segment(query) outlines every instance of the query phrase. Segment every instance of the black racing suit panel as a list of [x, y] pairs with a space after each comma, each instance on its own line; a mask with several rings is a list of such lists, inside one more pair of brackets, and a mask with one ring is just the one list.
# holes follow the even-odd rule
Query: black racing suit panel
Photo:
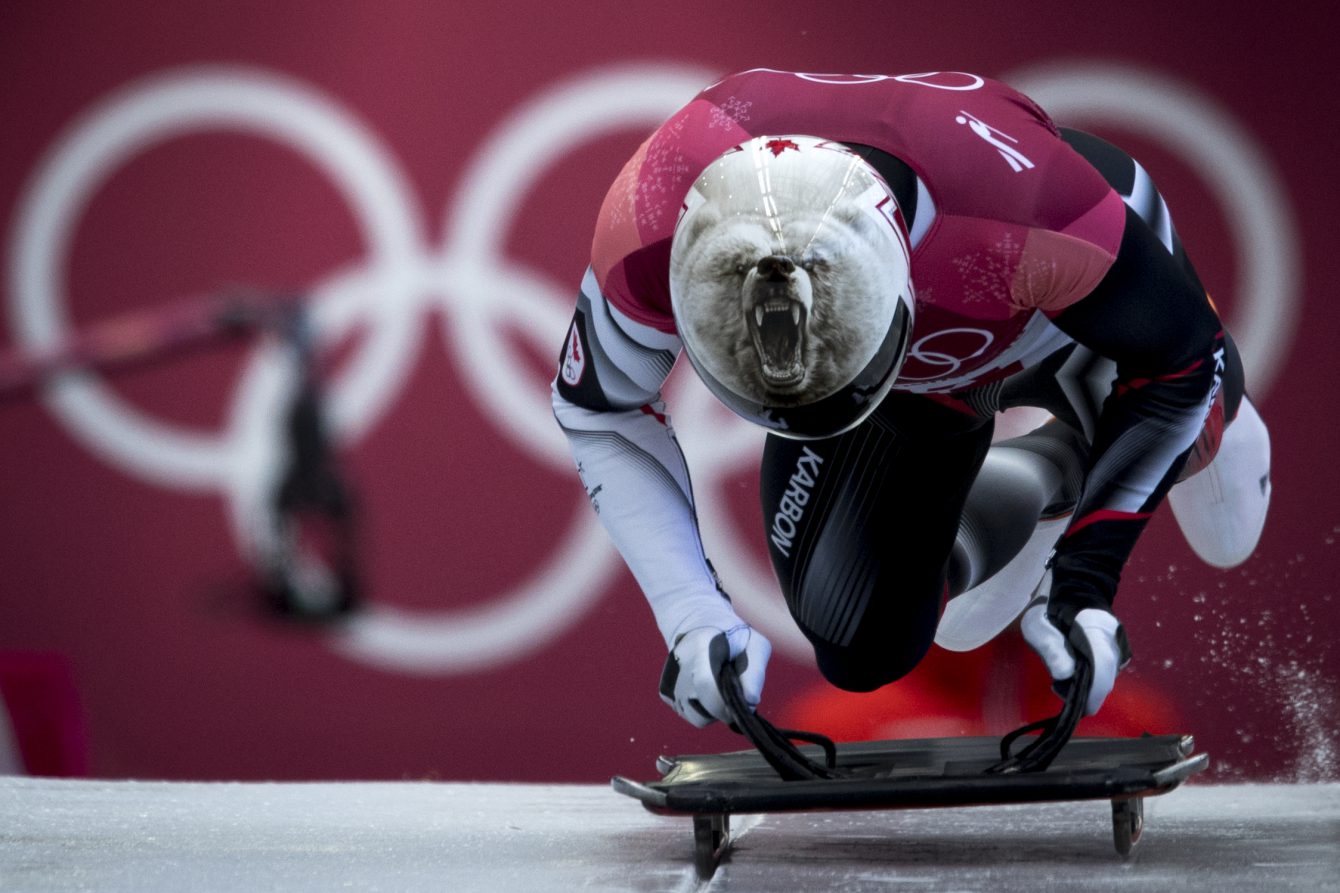
[[791, 615], [813, 646], [820, 671], [832, 684], [850, 691], [870, 691], [903, 676], [918, 663], [932, 644], [947, 586], [949, 562], [965, 501], [990, 445], [993, 420], [967, 415], [916, 394], [891, 392], [870, 417], [850, 432], [822, 440], [801, 441], [768, 435], [764, 448], [760, 481], [765, 530], [771, 560]]
[[1137, 178], [1148, 176], [1123, 152], [1086, 134], [1066, 130], [1063, 134], [1128, 199], [1127, 218], [1121, 247], [1111, 269], [1092, 293], [1054, 317], [1052, 322], [1078, 343], [1115, 362], [1118, 374], [1097, 421], [1083, 491], [1066, 534], [1058, 544], [1054, 561], [1053, 599], [1076, 610], [1094, 606], [1110, 610], [1123, 567], [1151, 515], [1178, 477], [1220, 391], [1226, 368], [1232, 358], [1233, 404], [1241, 398], [1241, 368], [1234, 350], [1231, 357], [1226, 333], [1180, 243], [1161, 198], [1150, 184], [1146, 208], [1131, 200]]

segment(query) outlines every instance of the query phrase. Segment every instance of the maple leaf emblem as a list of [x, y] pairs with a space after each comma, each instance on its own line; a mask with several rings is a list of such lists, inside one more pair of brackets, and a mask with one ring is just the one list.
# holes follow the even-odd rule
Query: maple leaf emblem
[[765, 148], [771, 151], [774, 157], [779, 156], [784, 151], [788, 149], [799, 151], [799, 146], [793, 140], [777, 138], [769, 141], [765, 143]]

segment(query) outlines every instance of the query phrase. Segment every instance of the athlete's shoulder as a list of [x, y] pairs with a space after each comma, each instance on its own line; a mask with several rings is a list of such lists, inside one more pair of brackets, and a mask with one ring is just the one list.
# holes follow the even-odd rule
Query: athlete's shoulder
[[695, 178], [719, 154], [763, 132], [825, 134], [823, 83], [791, 72], [757, 69], [728, 75], [707, 86], [671, 116], [640, 145], [615, 178], [603, 200], [593, 238], [591, 264], [604, 297], [630, 317], [668, 332], [673, 330], [668, 290], [669, 246], [685, 195]]
[[611, 303], [634, 320], [670, 333], [674, 330], [669, 301], [668, 276], [670, 243], [685, 195], [701, 171], [724, 151], [749, 139], [753, 135], [740, 124], [738, 111], [728, 103], [720, 106], [702, 92], [674, 114], [639, 146], [613, 181], [602, 202], [593, 239], [591, 264], [602, 292]]

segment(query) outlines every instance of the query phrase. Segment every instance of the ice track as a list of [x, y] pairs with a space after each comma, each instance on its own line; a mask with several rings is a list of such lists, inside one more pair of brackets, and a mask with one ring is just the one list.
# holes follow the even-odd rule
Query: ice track
[[1146, 833], [1128, 862], [1114, 855], [1107, 801], [941, 810], [742, 816], [733, 819], [738, 844], [710, 883], [699, 884], [692, 868], [691, 822], [654, 816], [603, 786], [412, 783], [212, 784], [42, 780], [0, 777], [0, 890], [7, 891], [440, 891], [806, 891], [1099, 889], [1103, 890], [1340, 891], [1340, 784], [1221, 786], [1191, 784], [1146, 802]]

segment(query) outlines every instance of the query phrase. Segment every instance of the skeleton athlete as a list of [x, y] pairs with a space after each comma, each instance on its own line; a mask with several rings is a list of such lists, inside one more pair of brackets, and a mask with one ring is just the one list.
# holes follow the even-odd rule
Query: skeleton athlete
[[[1097, 712], [1130, 652], [1112, 608], [1121, 570], [1152, 512], [1168, 493], [1178, 522], [1197, 555], [1228, 567], [1248, 558], [1262, 530], [1269, 497], [1269, 440], [1263, 421], [1244, 395], [1241, 362], [1182, 247], [1162, 198], [1144, 169], [1122, 151], [1092, 136], [1059, 127], [1028, 98], [989, 78], [950, 72], [897, 76], [827, 76], [756, 70], [724, 78], [673, 115], [639, 147], [606, 194], [553, 391], [554, 410], [604, 524], [647, 597], [669, 651], [660, 695], [695, 726], [730, 717], [716, 689], [712, 642], [724, 636], [751, 706], [760, 700], [771, 644], [735, 613], [703, 552], [689, 476], [659, 391], [681, 348], [709, 389], [736, 413], [769, 429], [761, 466], [764, 534], [785, 601], [829, 682], [848, 691], [870, 691], [908, 674], [934, 642], [963, 651], [985, 643], [1021, 615], [1024, 635], [1062, 690], [1075, 671], [1072, 629], [1089, 648], [1095, 677], [1084, 712]], [[1024, 436], [992, 443], [994, 415], [1015, 405], [1044, 408], [1052, 419]]]

